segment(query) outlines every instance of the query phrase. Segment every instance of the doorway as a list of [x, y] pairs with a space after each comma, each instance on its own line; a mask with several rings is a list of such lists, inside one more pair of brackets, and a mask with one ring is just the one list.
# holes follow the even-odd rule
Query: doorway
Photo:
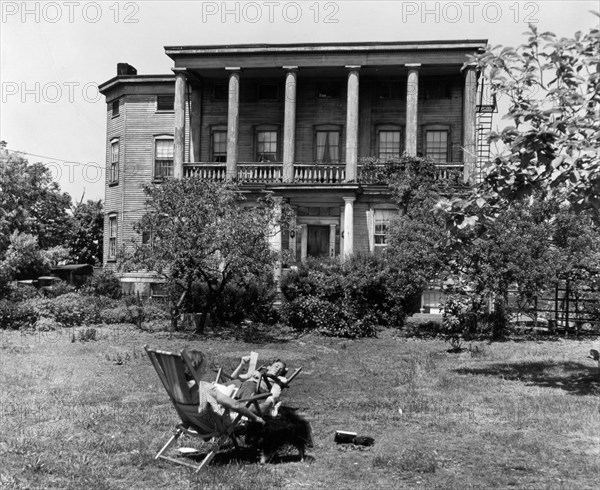
[[318, 257], [329, 256], [329, 242], [330, 226], [315, 226], [309, 225], [307, 232], [307, 256]]

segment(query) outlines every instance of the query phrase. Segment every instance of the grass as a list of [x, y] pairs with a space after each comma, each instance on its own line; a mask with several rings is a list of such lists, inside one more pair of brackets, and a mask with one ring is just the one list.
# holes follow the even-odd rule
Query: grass
[[[587, 357], [592, 341], [534, 341], [479, 344], [460, 354], [448, 353], [448, 345], [436, 340], [414, 340], [397, 337], [393, 331], [383, 332], [378, 339], [350, 341], [309, 335], [301, 337], [261, 335], [261, 343], [248, 343], [231, 336], [211, 334], [203, 338], [143, 332], [125, 326], [96, 328], [95, 333], [43, 332], [34, 335], [11, 331], [0, 331], [0, 427], [0, 488], [168, 488], [237, 489], [304, 488], [429, 488], [452, 489], [477, 488], [596, 488], [600, 466], [599, 413], [600, 375]], [[256, 455], [246, 452], [237, 460], [230, 453], [216, 459], [204, 474], [195, 475], [185, 468], [152, 459], [171, 433], [178, 419], [142, 347], [145, 343], [171, 351], [192, 345], [204, 350], [228, 369], [251, 350], [259, 351], [261, 359], [280, 355], [291, 367], [304, 366], [304, 370], [284, 396], [285, 403], [296, 408], [312, 422], [315, 447], [307, 452], [311, 457], [303, 464], [293, 457], [282, 458], [278, 463], [260, 467]], [[334, 444], [334, 431], [340, 429], [376, 438], [371, 448]]]

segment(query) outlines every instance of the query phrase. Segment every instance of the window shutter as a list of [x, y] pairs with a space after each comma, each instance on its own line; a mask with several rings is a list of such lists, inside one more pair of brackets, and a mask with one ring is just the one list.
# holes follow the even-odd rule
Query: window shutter
[[369, 243], [369, 249], [372, 254], [374, 251], [374, 213], [372, 209], [370, 209], [366, 211], [366, 214], [367, 224]]

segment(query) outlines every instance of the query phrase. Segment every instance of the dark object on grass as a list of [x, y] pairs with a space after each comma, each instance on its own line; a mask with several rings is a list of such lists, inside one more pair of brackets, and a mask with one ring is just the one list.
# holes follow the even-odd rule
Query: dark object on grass
[[248, 423], [245, 438], [245, 443], [259, 450], [261, 457], [261, 464], [269, 462], [277, 452], [277, 450], [287, 445], [293, 446], [298, 450], [301, 461], [304, 461], [306, 447], [313, 447], [312, 434], [312, 430], [309, 422], [296, 413], [295, 409], [287, 407], [281, 407], [278, 416], [274, 417], [264, 416], [265, 426], [252, 422]]
[[334, 438], [334, 442], [341, 444], [345, 444], [349, 443], [362, 446], [371, 446], [375, 443], [374, 438], [366, 436], [357, 436], [357, 433], [353, 432], [343, 431], [336, 431]]

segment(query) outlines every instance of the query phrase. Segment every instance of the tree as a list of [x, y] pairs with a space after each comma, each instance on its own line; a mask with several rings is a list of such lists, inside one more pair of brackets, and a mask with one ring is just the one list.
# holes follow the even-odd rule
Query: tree
[[30, 164], [22, 155], [6, 150], [6, 142], [0, 142], [0, 259], [4, 256], [9, 245], [9, 238], [14, 231], [34, 235], [38, 239], [39, 247], [43, 249], [64, 244], [66, 239], [70, 232], [71, 220], [68, 214], [71, 203], [70, 195], [60, 192], [59, 184], [54, 181], [48, 168], [41, 163]]
[[85, 203], [81, 202], [76, 205], [73, 211], [73, 229], [67, 241], [67, 244], [70, 250], [70, 260], [79, 264], [89, 264], [96, 265], [102, 263], [103, 243], [103, 231], [104, 221], [102, 200], [89, 200]]
[[254, 202], [247, 202], [236, 185], [201, 180], [196, 178], [179, 180], [168, 180], [159, 185], [145, 187], [147, 211], [137, 229], [143, 237], [142, 243], [135, 243], [133, 253], [125, 259], [124, 265], [129, 269], [153, 271], [166, 280], [172, 292], [172, 317], [176, 328], [176, 319], [188, 296], [195, 290], [200, 292], [192, 311], [202, 311], [201, 331], [208, 313], [218, 317], [219, 303], [227, 287], [235, 283], [240, 287], [267, 273], [272, 275], [275, 262], [278, 258], [269, 243], [269, 236], [277, 232], [274, 225], [285, 226], [289, 220], [289, 207], [283, 206], [269, 194]]
[[489, 142], [499, 144], [500, 151], [490, 163], [484, 181], [468, 198], [442, 201], [438, 207], [445, 215], [451, 228], [462, 227], [473, 224], [477, 220], [485, 221], [495, 218], [506, 202], [531, 196], [540, 191], [557, 194], [575, 209], [600, 209], [600, 29], [596, 26], [584, 34], [578, 32], [571, 38], [559, 38], [551, 32], [538, 33], [536, 26], [530, 25], [526, 43], [516, 48], [489, 47], [484, 53], [475, 56], [468, 62], [476, 64], [493, 93], [499, 99], [509, 100], [510, 105], [505, 117], [513, 123], [499, 132], [489, 134]]

